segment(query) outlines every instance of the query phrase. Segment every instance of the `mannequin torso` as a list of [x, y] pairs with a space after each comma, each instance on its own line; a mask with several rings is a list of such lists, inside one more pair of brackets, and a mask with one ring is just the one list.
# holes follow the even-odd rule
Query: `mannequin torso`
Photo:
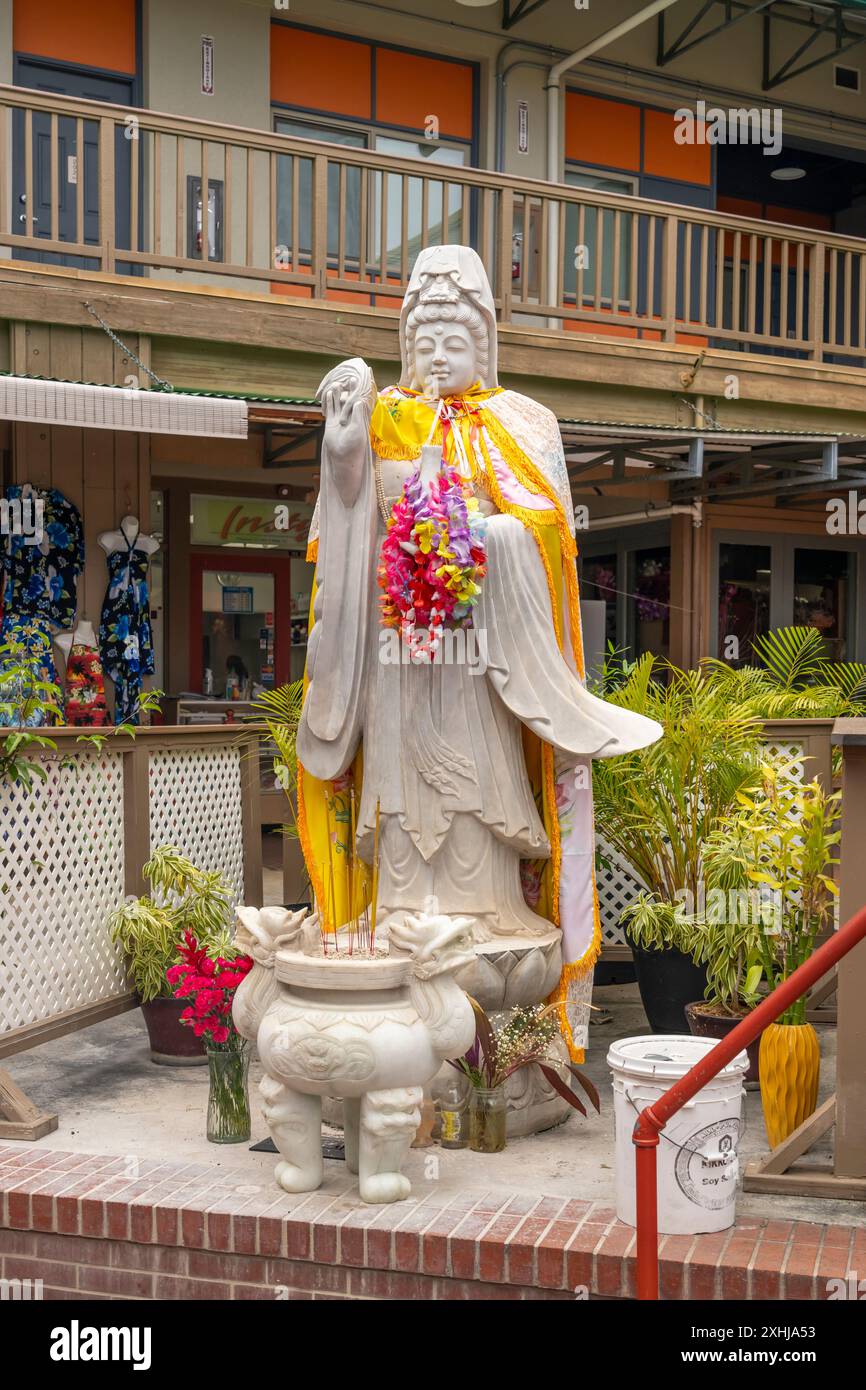
[[132, 548], [140, 550], [149, 555], [154, 553], [159, 549], [160, 543], [155, 537], [140, 532], [138, 518], [132, 515], [127, 515], [122, 519], [119, 530], [102, 532], [98, 537], [98, 542], [107, 554]]

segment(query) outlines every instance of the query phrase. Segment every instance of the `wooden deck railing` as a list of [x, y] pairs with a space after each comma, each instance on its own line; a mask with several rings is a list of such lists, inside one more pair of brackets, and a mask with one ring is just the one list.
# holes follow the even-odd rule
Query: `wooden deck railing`
[[221, 276], [316, 300], [333, 299], [393, 309], [401, 299], [415, 255], [424, 245], [453, 240], [476, 246], [490, 272], [500, 319], [646, 340], [681, 341], [818, 360], [866, 364], [866, 241], [709, 211], [437, 163], [434, 148], [430, 160], [411, 159], [0, 85], [0, 252], [25, 260], [72, 264], [97, 271]]

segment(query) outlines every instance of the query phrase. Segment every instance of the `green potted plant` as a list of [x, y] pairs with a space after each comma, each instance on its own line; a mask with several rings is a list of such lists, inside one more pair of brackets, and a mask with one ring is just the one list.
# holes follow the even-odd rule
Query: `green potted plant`
[[738, 793], [754, 783], [758, 776], [761, 728], [758, 718], [731, 699], [710, 672], [681, 670], [648, 654], [633, 665], [606, 698], [660, 722], [664, 737], [646, 749], [592, 765], [597, 829], [643, 885], [643, 891], [623, 915], [645, 1010], [653, 1031], [681, 1034], [685, 1028], [685, 1006], [704, 992], [707, 976], [683, 937], [681, 919], [686, 906], [693, 913], [704, 884], [704, 844], [719, 821], [735, 807]]
[[179, 1022], [185, 1003], [175, 998], [165, 972], [177, 962], [177, 950], [188, 930], [206, 949], [224, 955], [231, 952], [231, 923], [232, 915], [230, 887], [219, 873], [200, 870], [172, 846], [159, 846], [142, 870], [151, 888], [151, 894], [123, 902], [109, 917], [109, 936], [122, 947], [129, 976], [139, 997], [150, 1041], [152, 1061], [162, 1064], [175, 1065], [204, 1064], [207, 1059], [201, 1039]]
[[[771, 911], [763, 914], [758, 942], [762, 974], [771, 991], [784, 981], [812, 954], [822, 934], [833, 927], [833, 900], [839, 892], [831, 874], [839, 859], [833, 854], [842, 834], [838, 827], [840, 792], [826, 792], [816, 780], [804, 786], [791, 780], [789, 764], [763, 764], [760, 784], [753, 794], [739, 793], [737, 810], [724, 817], [709, 838], [704, 854], [712, 882], [729, 892], [741, 893], [757, 887], [769, 895]], [[802, 997], [762, 1033], [759, 1056], [762, 1102], [770, 1147], [776, 1147], [814, 1111], [817, 1102], [820, 1056], [816, 1031], [806, 1020], [806, 1000]]]

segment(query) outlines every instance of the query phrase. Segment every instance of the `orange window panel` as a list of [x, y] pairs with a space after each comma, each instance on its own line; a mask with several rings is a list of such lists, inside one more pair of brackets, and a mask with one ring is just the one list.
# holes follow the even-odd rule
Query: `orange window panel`
[[401, 52], [379, 47], [376, 51], [376, 100], [375, 121], [422, 130], [429, 116], [437, 118], [442, 135], [471, 139], [473, 132], [473, 70], [469, 65], [442, 61], [436, 58]]
[[566, 94], [565, 129], [565, 154], [566, 160], [640, 172], [640, 107], [600, 98], [569, 90]]
[[136, 73], [136, 0], [37, 0], [13, 0], [13, 43], [15, 51], [74, 64], [130, 74]]
[[372, 69], [372, 50], [366, 44], [275, 23], [271, 25], [271, 99], [277, 102], [297, 107], [326, 111], [345, 116], [369, 119], [371, 115]]
[[768, 205], [766, 209], [766, 216], [768, 220], [796, 226], [820, 230], [832, 230], [832, 219], [828, 214], [788, 208], [772, 205]]
[[763, 215], [762, 205], [760, 202], [723, 195], [718, 195], [716, 202], [717, 210], [728, 212], [740, 216], [760, 219]]
[[707, 186], [711, 181], [711, 148], [705, 144], [677, 144], [674, 137], [676, 125], [673, 112], [646, 109], [644, 115], [644, 174]]

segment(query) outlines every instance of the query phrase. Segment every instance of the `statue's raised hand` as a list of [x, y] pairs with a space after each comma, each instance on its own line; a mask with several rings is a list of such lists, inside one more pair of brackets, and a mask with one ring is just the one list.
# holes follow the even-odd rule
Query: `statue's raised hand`
[[351, 359], [331, 371], [320, 384], [319, 393], [325, 420], [323, 467], [329, 469], [345, 506], [352, 506], [356, 500], [362, 479], [367, 453], [370, 411], [376, 398], [376, 388], [369, 367], [360, 359]]

